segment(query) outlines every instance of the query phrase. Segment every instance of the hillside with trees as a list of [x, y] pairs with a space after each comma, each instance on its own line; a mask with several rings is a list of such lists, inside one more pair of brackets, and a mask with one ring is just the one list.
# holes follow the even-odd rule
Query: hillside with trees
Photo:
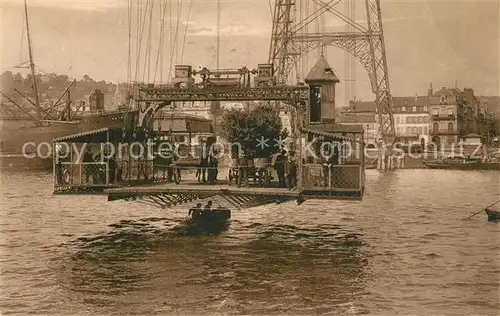
[[[40, 74], [36, 75], [36, 81], [41, 105], [45, 106], [56, 100], [65, 90], [73, 80], [66, 75], [60, 75], [52, 73], [50, 74]], [[86, 75], [79, 79], [71, 89], [71, 100], [76, 101], [83, 100], [88, 103], [88, 96], [93, 90], [98, 89], [105, 94], [105, 104], [112, 103], [117, 88], [117, 84], [109, 82], [103, 80], [97, 81]], [[14, 73], [7, 71], [1, 74], [1, 84], [3, 93], [17, 102], [21, 102], [21, 96], [14, 91], [17, 90], [29, 97], [33, 97], [33, 83], [31, 73], [24, 77], [19, 73]], [[125, 83], [120, 85], [120, 91], [122, 96], [122, 100], [125, 100], [127, 87]], [[3, 100], [2, 103], [9, 103]]]

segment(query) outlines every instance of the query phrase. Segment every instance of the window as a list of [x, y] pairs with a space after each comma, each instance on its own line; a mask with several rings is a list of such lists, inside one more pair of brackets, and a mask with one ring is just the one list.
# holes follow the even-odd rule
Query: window
[[424, 118], [423, 116], [423, 121], [424, 123], [428, 123], [429, 121], [429, 117], [425, 116]]
[[438, 123], [434, 123], [433, 126], [433, 132], [436, 132], [434, 133], [438, 132]]
[[405, 112], [406, 111], [406, 107], [403, 106], [401, 109], [402, 112]]
[[432, 115], [438, 115], [439, 113], [439, 112], [437, 108], [433, 108], [432, 111]]
[[174, 141], [180, 143], [184, 143], [186, 140], [186, 136], [184, 135], [174, 135]]
[[412, 107], [412, 112], [416, 112], [417, 111], [417, 107], [415, 106]]
[[400, 124], [400, 117], [398, 116], [396, 116], [396, 124]]
[[448, 109], [448, 113], [446, 114], [450, 115], [453, 115], [454, 113], [453, 108], [448, 108], [447, 111]]
[[417, 130], [417, 132], [420, 136], [422, 134], [423, 128], [422, 127], [418, 127]]
[[420, 124], [423, 123], [423, 117], [419, 116], [418, 119], [418, 121], [416, 121]]
[[454, 128], [454, 124], [451, 122], [449, 123], [448, 124], [448, 132], [453, 132]]
[[410, 135], [412, 131], [411, 132], [411, 127], [407, 127], [406, 130], [406, 134], [409, 135]]
[[426, 126], [424, 126], [423, 133], [425, 135], [429, 134], [428, 133], [428, 127]]

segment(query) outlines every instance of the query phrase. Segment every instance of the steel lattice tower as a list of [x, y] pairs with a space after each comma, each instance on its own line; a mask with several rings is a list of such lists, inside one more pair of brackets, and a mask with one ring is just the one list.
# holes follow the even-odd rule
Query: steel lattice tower
[[[366, 20], [365, 26], [348, 17], [337, 8], [343, 0], [303, 0], [315, 3], [319, 9], [301, 19], [294, 21], [293, 9], [298, 0], [276, 0], [274, 14], [269, 57], [269, 63], [273, 64], [278, 81], [282, 84], [287, 83], [291, 72], [299, 60], [305, 56], [312, 50], [324, 45], [332, 45], [347, 51], [358, 60], [368, 72], [373, 92], [376, 96], [377, 110], [382, 137], [387, 140], [393, 140], [395, 136], [394, 120], [392, 113], [392, 100], [390, 92], [388, 70], [386, 57], [380, 4], [380, 0], [365, 0]], [[308, 25], [328, 12], [328, 20], [334, 19], [350, 25], [353, 32], [307, 32]]]

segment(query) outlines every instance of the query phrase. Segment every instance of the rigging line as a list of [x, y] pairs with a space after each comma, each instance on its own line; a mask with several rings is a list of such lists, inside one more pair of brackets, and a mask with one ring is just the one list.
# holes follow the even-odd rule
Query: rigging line
[[23, 19], [21, 33], [21, 40], [20, 59], [20, 63], [22, 63], [23, 57], [22, 58], [23, 50], [24, 39], [25, 23], [25, 16], [23, 13]]
[[179, 41], [178, 36], [179, 38], [179, 29], [181, 13], [182, 13], [183, 1], [181, 0], [178, 11], [177, 17], [176, 36], [176, 49], [175, 53], [176, 55], [175, 62], [178, 63], [179, 56], [178, 54], [179, 44], [178, 46]]
[[147, 11], [149, 6], [150, 0], [146, 0], [143, 17], [142, 15], [141, 19], [140, 32], [140, 37], [138, 49], [137, 63], [136, 68], [137, 73], [137, 77], [136, 81], [138, 81], [141, 73], [140, 72], [140, 65], [141, 61], [142, 47], [144, 35], [144, 31], [146, 26], [146, 19]]
[[137, 73], [139, 69], [140, 63], [140, 59], [142, 48], [142, 40], [144, 33], [146, 17], [148, 4], [149, 4], [150, 0], [146, 0], [146, 8], [144, 11], [144, 15], [142, 18], [142, 23], [140, 35], [140, 39], [139, 43], [137, 59], [136, 70], [136, 82], [140, 74]]
[[35, 68], [39, 71], [45, 74], [48, 74], [48, 72], [35, 65]]
[[[324, 14], [320, 14], [314, 21], [314, 29], [316, 34], [319, 34], [320, 32], [320, 20], [323, 15], [324, 17]], [[320, 44], [317, 49], [316, 52], [317, 56], [316, 56], [318, 59], [321, 55], [321, 44]], [[318, 10], [318, 6], [317, 2], [313, 2], [313, 10]]]
[[170, 75], [172, 64], [174, 46], [173, 35], [173, 22], [172, 15], [173, 7], [172, 2], [174, 0], [172, 0], [170, 1], [169, 2], [169, 45], [170, 61], [168, 74], [167, 81], [168, 83], [170, 80]]
[[[167, 8], [166, 1], [164, 6], [163, 7], [163, 12], [162, 9], [162, 2], [160, 2], [160, 11], [162, 11], [161, 27], [160, 32], [159, 47], [157, 55], [155, 70], [154, 74], [153, 83], [156, 81], [156, 77], [159, 63], [161, 56], [162, 58], [163, 53], [164, 33], [164, 29], [166, 9]], [[163, 69], [159, 70], [162, 72]], [[161, 83], [162, 79], [160, 79]]]
[[[165, 43], [164, 45], [165, 37], [165, 22], [163, 25], [163, 38], [161, 44], [160, 66], [160, 82], [163, 83], [164, 65], [164, 55], [165, 47], [164, 49]], [[170, 0], [164, 0], [165, 9], [165, 11], [168, 5], [169, 1]]]
[[271, 0], [268, 0], [269, 7], [271, 16], [271, 20], [275, 19], [274, 18], [274, 12], [272, 7]]
[[141, 21], [142, 13], [141, 15], [142, 7], [142, 0], [138, 0], [137, 7], [136, 31], [136, 44], [135, 51], [136, 49], [135, 60], [134, 83], [135, 82], [137, 82], [138, 62], [137, 60], [139, 55], [139, 42], [141, 38], [140, 35], [140, 29]]
[[[309, 0], [305, 0], [305, 11], [304, 16], [308, 16], [310, 13], [310, 4]], [[309, 70], [309, 61], [310, 57], [307, 53], [305, 61], [305, 66], [306, 72], [305, 70], [305, 75], [307, 75], [307, 71]], [[303, 34], [303, 35], [307, 35], [309, 32], [309, 25], [306, 25], [306, 27], [302, 29], [304, 33]]]
[[144, 83], [145, 81], [147, 60], [148, 60], [148, 55], [150, 46], [149, 45], [149, 34], [150, 26], [151, 24], [146, 25], [147, 20], [146, 17], [149, 11], [148, 12], [151, 3], [154, 3], [154, 0], [152, 0], [147, 2], [144, 16], [144, 20], [143, 22], [144, 26], [142, 32], [143, 32], [142, 36], [144, 36], [144, 33], [147, 28], [148, 35], [145, 40], [145, 47], [144, 62], [142, 70], [142, 82]]
[[[173, 7], [172, 2], [174, 0], [172, 0], [170, 1], [169, 2], [169, 37], [170, 51], [172, 50], [173, 44], [173, 24], [172, 13]], [[172, 56], [170, 56], [170, 59], [172, 59]]]
[[[156, 49], [156, 54], [155, 69], [153, 75], [153, 79], [152, 83], [155, 84], [158, 67], [161, 51], [162, 40], [163, 26], [164, 19], [162, 15], [161, 14], [160, 24], [160, 31], [158, 41], [158, 45]], [[163, 1], [161, 0], [159, 2], [159, 10], [157, 10], [161, 13], [163, 12]]]
[[216, 49], [216, 54], [217, 62], [216, 60], [217, 70], [221, 69], [220, 68], [220, 15], [221, 11], [220, 4], [220, 0], [217, 0], [217, 24]]
[[142, 0], [138, 0], [137, 6], [137, 10], [136, 29], [136, 53], [135, 57], [136, 61], [135, 60], [135, 65], [134, 82], [137, 82], [137, 78], [138, 64], [137, 60], [139, 55], [139, 50], [140, 30], [141, 21], [142, 13], [141, 15], [142, 5]]
[[[178, 17], [177, 19], [177, 23], [175, 31], [176, 37], [175, 37], [171, 53], [171, 57], [172, 57], [173, 57], [175, 49], [177, 48], [178, 31], [180, 19]], [[170, 79], [172, 68], [172, 67], [174, 60], [175, 59], [171, 58], [170, 67], [169, 66], [168, 78]], [[182, 10], [182, 4], [183, 2], [181, 1], [180, 7]]]
[[156, 1], [153, 1], [152, 4], [150, 14], [150, 27], [149, 44], [149, 48], [148, 67], [148, 83], [150, 83], [151, 78], [150, 74], [151, 70], [151, 56], [153, 48], [153, 16], [154, 8]]
[[183, 60], [185, 48], [186, 44], [187, 32], [189, 25], [190, 16], [193, 2], [193, 0], [190, 0], [189, 9], [188, 8], [188, 13], [185, 30], [184, 35], [183, 44], [181, 54], [181, 65], [183, 62]]
[[[306, 76], [307, 72], [305, 60], [306, 57], [307, 59], [307, 56], [302, 56], [304, 57], [300, 58], [300, 63], [301, 75]], [[302, 21], [304, 17], [305, 13], [305, 8], [304, 1], [301, 0], [299, 6], [299, 16], [298, 21]], [[304, 32], [306, 31], [302, 30], [298, 33], [302, 36], [306, 33]]]
[[132, 5], [132, 0], [128, 0], [128, 51], [127, 72], [127, 94], [130, 94], [130, 90], [131, 70], [131, 40], [132, 22], [131, 24], [132, 18], [132, 9], [131, 11]]
[[146, 45], [146, 50], [144, 62], [144, 69], [142, 81], [144, 82], [145, 81], [146, 71], [146, 64], [147, 66], [147, 81], [149, 84], [150, 76], [150, 67], [151, 61], [150, 63], [151, 57], [151, 44], [152, 22], [152, 15], [155, 1], [152, 1], [149, 10], [149, 23], [147, 40]]

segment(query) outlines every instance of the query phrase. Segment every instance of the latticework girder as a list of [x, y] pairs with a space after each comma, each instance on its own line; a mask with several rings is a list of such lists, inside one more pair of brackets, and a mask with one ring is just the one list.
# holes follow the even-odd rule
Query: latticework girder
[[245, 209], [272, 204], [277, 204], [293, 200], [297, 200], [297, 198], [292, 196], [277, 196], [257, 195], [241, 193], [239, 194], [204, 193], [203, 193], [196, 193], [141, 193], [133, 194], [133, 193], [121, 196], [109, 196], [108, 200], [112, 201], [122, 199], [128, 201], [134, 201], [143, 204], [164, 209], [180, 206], [190, 203], [208, 199], [213, 200], [218, 204], [222, 201], [226, 202], [234, 209]]
[[193, 89], [172, 89], [150, 88], [142, 88], [137, 102], [159, 102], [188, 101], [242, 101], [261, 100], [286, 101], [296, 99], [308, 100], [308, 88], [303, 86], [275, 86], [277, 87], [253, 88], [237, 88], [231, 89], [223, 88], [219, 89], [215, 88]]
[[274, 12], [272, 35], [269, 57], [269, 62], [275, 65], [275, 74], [277, 77], [279, 83], [286, 83], [286, 77], [293, 64], [290, 60], [292, 58], [293, 50], [291, 46], [290, 36], [292, 35], [291, 30], [292, 22], [291, 18], [292, 8], [295, 4], [295, 0], [276, 0]]
[[[296, 62], [321, 45], [330, 45], [338, 47], [350, 53], [361, 63], [368, 73], [372, 86], [372, 91], [376, 96], [377, 109], [382, 136], [387, 139], [393, 139], [395, 134], [392, 110], [392, 101], [389, 84], [388, 71], [382, 25], [382, 20], [379, 0], [365, 0], [367, 21], [365, 26], [355, 21], [339, 11], [336, 7], [343, 0], [312, 0], [319, 6], [317, 10], [300, 21], [293, 21], [290, 7], [296, 4], [292, 1], [276, 0], [269, 62], [273, 64], [279, 82], [285, 83], [294, 67]], [[325, 13], [329, 13], [335, 18], [352, 26], [352, 32], [319, 32], [314, 33], [304, 32], [308, 25]]]
[[257, 100], [282, 101], [294, 106], [301, 101], [307, 101], [309, 94], [309, 89], [305, 86], [275, 86], [261, 88], [257, 87], [253, 88], [234, 88], [230, 89], [224, 88], [211, 88], [189, 89], [176, 88], [154, 87], [138, 87], [136, 93], [136, 101], [140, 109], [137, 126], [142, 128], [148, 125], [156, 112], [161, 108], [174, 102], [209, 101], [248, 101]]

